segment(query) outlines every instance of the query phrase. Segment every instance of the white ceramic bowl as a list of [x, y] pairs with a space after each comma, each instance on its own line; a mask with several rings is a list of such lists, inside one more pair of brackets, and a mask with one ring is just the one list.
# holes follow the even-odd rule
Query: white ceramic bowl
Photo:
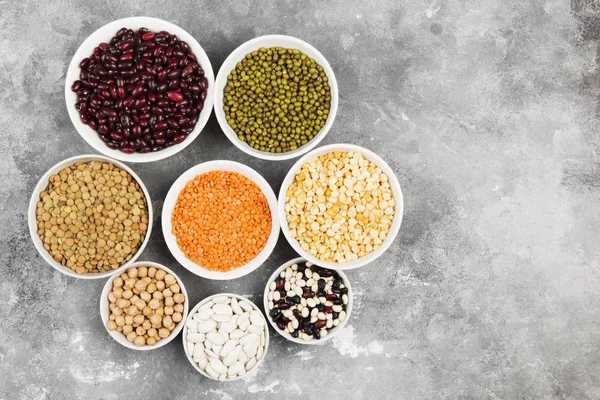
[[[68, 112], [71, 120], [76, 129], [83, 139], [98, 152], [116, 159], [129, 162], [148, 162], [160, 160], [173, 155], [184, 149], [194, 141], [207, 123], [213, 106], [214, 90], [214, 74], [209, 58], [201, 46], [191, 35], [181, 28], [169, 22], [160, 19], [147, 17], [132, 17], [114, 21], [100, 28], [90, 35], [80, 46], [73, 57], [68, 69], [65, 81], [65, 98]], [[78, 113], [75, 108], [78, 95], [71, 90], [73, 82], [79, 79], [80, 73], [79, 65], [82, 59], [88, 57], [93, 53], [93, 49], [101, 42], [109, 42], [121, 27], [129, 28], [134, 30], [145, 27], [155, 32], [163, 30], [176, 35], [181, 40], [187, 42], [204, 71], [209, 84], [203, 110], [200, 113], [198, 121], [193, 130], [183, 142], [156, 152], [127, 154], [120, 151], [111, 149], [100, 139], [99, 134], [88, 126], [82, 123]]]
[[[391, 245], [398, 233], [402, 221], [403, 213], [403, 196], [399, 182], [393, 171], [384, 160], [371, 151], [357, 145], [343, 144], [333, 144], [324, 146], [310, 152], [297, 161], [291, 168], [284, 179], [280, 190], [278, 203], [279, 217], [282, 230], [287, 240], [297, 253], [309, 261], [325, 268], [337, 270], [347, 270], [361, 267], [373, 261], [383, 254]], [[297, 240], [292, 237], [290, 233], [285, 212], [286, 192], [289, 187], [293, 182], [297, 173], [306, 162], [316, 159], [320, 156], [334, 151], [349, 152], [356, 152], [360, 153], [367, 159], [379, 167], [388, 177], [396, 204], [394, 218], [390, 229], [386, 238], [378, 249], [359, 259], [345, 263], [340, 263], [324, 262], [320, 260], [301, 248]]]
[[[320, 143], [329, 131], [336, 116], [338, 105], [338, 87], [334, 72], [327, 60], [319, 51], [309, 44], [297, 38], [283, 35], [268, 35], [255, 38], [244, 43], [234, 50], [223, 63], [216, 77], [214, 96], [215, 114], [222, 130], [233, 144], [246, 153], [258, 158], [269, 160], [284, 160], [297, 157], [309, 151]], [[323, 68], [328, 78], [331, 92], [330, 112], [324, 126], [316, 136], [306, 144], [293, 151], [281, 153], [262, 152], [251, 147], [246, 143], [241, 141], [227, 122], [223, 108], [223, 91], [226, 85], [229, 73], [235, 68], [236, 64], [244, 58], [246, 54], [259, 49], [269, 47], [280, 47], [298, 49], [303, 53], [312, 58]]]
[[151, 234], [153, 217], [153, 211], [150, 196], [144, 184], [135, 172], [123, 163], [104, 156], [96, 155], [80, 155], [63, 160], [52, 167], [42, 176], [34, 189], [30, 200], [28, 214], [28, 222], [30, 235], [35, 246], [38, 252], [47, 263], [63, 274], [82, 279], [101, 279], [111, 275], [116, 271], [111, 271], [100, 273], [94, 273], [78, 274], [69, 268], [64, 266], [60, 263], [55, 261], [48, 251], [44, 248], [43, 243], [37, 233], [36, 208], [40, 193], [46, 189], [50, 176], [57, 174], [59, 171], [78, 162], [102, 161], [111, 163], [129, 173], [139, 185], [143, 192], [146, 199], [148, 214], [148, 226], [144, 240], [138, 250], [129, 261], [121, 266], [126, 268], [134, 262], [144, 250], [149, 240]]
[[[189, 297], [182, 280], [175, 272], [161, 264], [143, 261], [139, 261], [127, 266], [120, 267], [112, 274], [105, 284], [100, 299], [100, 314], [102, 322], [106, 330], [112, 338], [120, 344], [130, 349], [142, 351], [154, 350], [164, 346], [173, 340], [183, 328], [187, 319], [189, 307]], [[159, 341], [153, 346], [147, 345], [141, 346], [137, 346], [127, 340], [126, 336], [121, 332], [108, 330], [106, 323], [108, 322], [110, 314], [108, 295], [112, 289], [112, 280], [128, 270], [128, 268], [135, 267], [141, 267], [143, 266], [152, 267], [163, 270], [169, 274], [173, 275], [176, 279], [180, 287], [185, 299], [184, 306], [184, 311], [182, 315], [182, 319], [175, 327], [168, 337]]]
[[[254, 309], [262, 314], [261, 310], [250, 300], [240, 295], [229, 293], [219, 293], [214, 295], [213, 295], [206, 298], [201, 301], [190, 311], [186, 321], [193, 318], [194, 314], [205, 304], [214, 298], [220, 296], [234, 297], [239, 301], [244, 301], [250, 304]], [[233, 378], [227, 378], [222, 382], [229, 382], [237, 380], [255, 372], [265, 358], [268, 351], [270, 337], [269, 336], [269, 330], [267, 325], [265, 325], [265, 343], [263, 355], [261, 359], [257, 361], [255, 365], [248, 371], [244, 375]], [[182, 342], [187, 359], [198, 372], [207, 378], [218, 381], [219, 380], [211, 376], [199, 367], [198, 363], [194, 362], [191, 355], [189, 354], [187, 346], [187, 329], [184, 329], [182, 336]]]
[[[162, 212], [162, 229], [167, 246], [177, 261], [192, 273], [205, 278], [217, 280], [225, 280], [239, 278], [257, 269], [271, 254], [277, 242], [280, 228], [277, 209], [277, 199], [272, 189], [268, 183], [258, 172], [243, 164], [227, 160], [217, 160], [199, 164], [186, 171], [174, 182], [165, 199]], [[235, 269], [226, 272], [212, 271], [204, 268], [188, 259], [180, 249], [176, 242], [176, 238], [172, 233], [172, 215], [178, 196], [187, 183], [199, 175], [204, 174], [211, 171], [227, 171], [239, 173], [258, 185], [268, 202], [272, 219], [272, 229], [266, 244], [256, 257], [246, 264]]]
[[[328, 330], [327, 336], [324, 337], [318, 340], [313, 338], [312, 340], [306, 341], [300, 338], [294, 338], [291, 334], [279, 329], [269, 314], [268, 297], [270, 283], [276, 280], [280, 273], [289, 267], [295, 264], [305, 263], [306, 259], [300, 257], [291, 260], [285, 263], [272, 273], [266, 284], [263, 298], [264, 302], [264, 310], [268, 321], [276, 332], [285, 338], [296, 343], [302, 344], [317, 345], [321, 344], [334, 337], [346, 324], [350, 318], [351, 313], [353, 306], [353, 294], [351, 286], [346, 274], [342, 271], [336, 271], [342, 280], [345, 287], [348, 287], [348, 303], [346, 306], [346, 317], [339, 325]], [[315, 264], [320, 266], [322, 264]]]

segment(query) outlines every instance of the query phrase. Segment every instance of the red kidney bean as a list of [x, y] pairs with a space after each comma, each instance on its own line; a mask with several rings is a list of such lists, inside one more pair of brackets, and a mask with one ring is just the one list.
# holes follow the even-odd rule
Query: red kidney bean
[[151, 109], [152, 113], [155, 115], [163, 115], [164, 111], [160, 107], [154, 106]]
[[121, 151], [128, 154], [131, 154], [135, 152], [134, 148], [127, 146], [125, 147], [121, 147], [120, 150]]
[[170, 91], [167, 93], [167, 97], [171, 100], [175, 102], [179, 102], [183, 100], [183, 95], [179, 92], [174, 91]]
[[72, 85], [72, 87], [71, 88], [73, 92], [77, 92], [81, 87], [82, 86], [82, 82], [80, 80], [76, 80]]
[[173, 80], [178, 78], [181, 74], [181, 70], [179, 69], [173, 69], [168, 72], [167, 76], [169, 80]]
[[131, 93], [131, 97], [133, 98], [137, 98], [139, 96], [143, 93], [145, 88], [143, 83], [141, 83], [134, 87]]
[[166, 139], [164, 138], [155, 138], [154, 141], [155, 144], [158, 145], [165, 145], [166, 141]]
[[178, 144], [184, 141], [187, 136], [186, 134], [182, 133], [180, 133], [173, 137], [173, 142]]
[[314, 324], [314, 328], [320, 329], [324, 327], [328, 321], [319, 319]]
[[178, 80], [172, 80], [174, 81], [170, 81], [168, 85], [168, 89], [173, 91], [179, 88], [180, 85], [180, 81]]
[[164, 131], [168, 129], [169, 125], [165, 122], [159, 122], [155, 124], [153, 128], [157, 131]]
[[119, 61], [123, 62], [130, 61], [133, 59], [133, 52], [131, 51], [127, 51], [129, 52], [125, 52], [119, 57]]

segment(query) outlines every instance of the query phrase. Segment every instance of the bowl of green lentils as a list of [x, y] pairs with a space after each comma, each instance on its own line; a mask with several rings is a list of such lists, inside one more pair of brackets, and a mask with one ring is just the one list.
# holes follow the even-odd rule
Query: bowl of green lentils
[[282, 160], [298, 157], [314, 148], [326, 135], [334, 122], [338, 105], [338, 86], [333, 70], [323, 55], [311, 45], [297, 38], [281, 35], [268, 35], [255, 38], [242, 44], [229, 55], [220, 69], [215, 82], [215, 113], [222, 130], [233, 144], [246, 153], [261, 159]]

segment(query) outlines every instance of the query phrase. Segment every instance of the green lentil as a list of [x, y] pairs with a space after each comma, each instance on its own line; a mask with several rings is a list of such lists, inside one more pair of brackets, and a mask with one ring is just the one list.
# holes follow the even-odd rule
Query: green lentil
[[316, 136], [325, 124], [330, 110], [331, 95], [328, 79], [323, 68], [312, 59], [298, 50], [278, 47], [261, 48], [246, 55], [228, 75], [223, 97], [223, 109], [228, 123], [242, 141], [259, 151], [277, 153], [292, 151], [307, 143]]

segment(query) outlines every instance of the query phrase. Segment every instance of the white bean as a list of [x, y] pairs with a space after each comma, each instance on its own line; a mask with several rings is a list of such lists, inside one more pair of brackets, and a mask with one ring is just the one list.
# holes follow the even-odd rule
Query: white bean
[[256, 356], [257, 359], [261, 359], [263, 355], [264, 351], [264, 347], [262, 346], [258, 346]]
[[194, 343], [203, 342], [204, 342], [205, 338], [205, 334], [203, 333], [193, 333], [187, 335], [187, 340]]
[[212, 307], [213, 313], [218, 314], [233, 315], [233, 311], [231, 306], [227, 304], [216, 304]]
[[260, 335], [264, 329], [265, 328], [252, 324], [247, 327], [247, 331], [248, 331], [255, 334]]
[[226, 314], [213, 314], [212, 316], [211, 314], [211, 319], [215, 321], [222, 322], [229, 321], [231, 316]]
[[197, 329], [198, 322], [197, 321], [193, 319], [189, 319], [186, 323], [186, 327], [188, 328], [188, 333], [194, 333], [198, 332]]
[[256, 334], [252, 333], [251, 333], [239, 339], [239, 344], [243, 345], [244, 346], [250, 344], [257, 344], [260, 340], [260, 336]]
[[235, 348], [237, 344], [237, 340], [229, 339], [223, 346], [220, 353], [220, 356], [224, 358], [228, 356]]
[[230, 366], [237, 362], [239, 358], [239, 352], [234, 349], [234, 350], [229, 353], [224, 359], [223, 361], [224, 365], [229, 367]]
[[223, 321], [220, 325], [220, 329], [224, 330], [225, 332], [230, 333], [235, 329], [235, 325], [232, 324], [228, 321], [224, 322]]
[[208, 358], [204, 358], [198, 362], [199, 366], [201, 369], [205, 370], [207, 365], [209, 361]]
[[236, 375], [241, 371], [244, 369], [244, 365], [242, 362], [238, 361], [228, 368], [228, 375]]
[[228, 304], [230, 301], [228, 297], [226, 296], [217, 296], [212, 299], [212, 302], [216, 304]]
[[208, 374], [214, 378], [217, 379], [219, 378], [219, 374], [215, 371], [212, 368], [209, 362], [206, 366], [206, 369], [205, 369]]
[[254, 343], [246, 345], [243, 348], [245, 355], [249, 358], [253, 357], [256, 355], [258, 347], [259, 347], [258, 343]]
[[206, 338], [213, 343], [218, 345], [222, 345], [226, 342], [226, 338], [221, 335], [218, 332], [212, 331], [206, 334]]
[[215, 314], [214, 313], [212, 310], [212, 308], [208, 308], [198, 312], [194, 315], [194, 319], [199, 320], [206, 320], [210, 319], [211, 315]]
[[261, 327], [265, 325], [265, 321], [263, 316], [261, 312], [254, 310], [250, 313], [250, 319], [253, 325], [257, 325], [257, 326]]
[[250, 303], [249, 303], [245, 301], [240, 301], [239, 303], [240, 307], [246, 311], [252, 311], [253, 309], [253, 308]]
[[240, 329], [236, 329], [230, 333], [230, 338], [233, 339], [238, 339], [244, 336], [245, 332]]
[[211, 319], [210, 319], [203, 321], [197, 325], [197, 328], [198, 332], [202, 333], [206, 333], [211, 331], [215, 329], [217, 325], [215, 321]]
[[249, 359], [245, 366], [245, 369], [248, 371], [252, 369], [252, 366], [253, 368], [257, 361], [258, 360], [254, 357]]

